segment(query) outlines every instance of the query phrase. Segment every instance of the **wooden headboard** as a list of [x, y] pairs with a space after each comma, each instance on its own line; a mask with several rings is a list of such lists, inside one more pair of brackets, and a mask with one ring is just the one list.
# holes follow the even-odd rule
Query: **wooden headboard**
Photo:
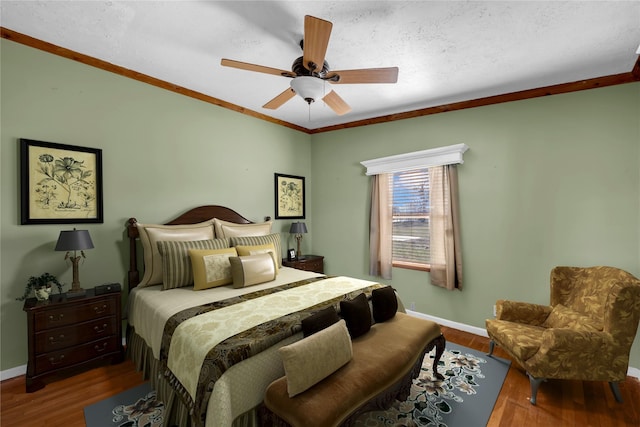
[[[221, 220], [241, 224], [253, 223], [233, 210], [224, 206], [214, 205], [207, 205], [194, 208], [180, 215], [171, 221], [168, 222], [164, 225], [174, 225], [193, 224], [209, 220], [213, 218], [217, 218]], [[137, 222], [137, 218], [130, 218], [127, 223], [127, 235], [129, 239], [130, 256], [129, 257], [128, 285], [130, 290], [136, 287], [140, 280], [140, 276], [137, 262], [138, 261], [136, 240], [140, 237], [136, 226]], [[266, 216], [265, 220], [271, 219]]]

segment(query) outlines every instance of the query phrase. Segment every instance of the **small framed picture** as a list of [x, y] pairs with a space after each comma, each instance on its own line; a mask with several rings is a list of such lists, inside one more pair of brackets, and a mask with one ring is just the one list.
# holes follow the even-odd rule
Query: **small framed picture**
[[275, 219], [305, 219], [305, 178], [301, 176], [297, 176], [274, 173], [275, 191]]
[[297, 260], [296, 259], [296, 253], [295, 249], [291, 249], [293, 248], [289, 249], [288, 248], [287, 257], [289, 261]]

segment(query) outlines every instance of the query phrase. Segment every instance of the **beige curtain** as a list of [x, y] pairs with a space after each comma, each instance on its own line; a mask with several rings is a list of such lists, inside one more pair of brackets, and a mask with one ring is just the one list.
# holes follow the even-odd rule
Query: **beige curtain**
[[436, 167], [430, 167], [430, 199], [431, 209], [430, 232], [431, 268], [430, 275], [432, 284], [451, 290], [462, 290], [462, 267], [459, 218], [458, 178], [456, 164]]
[[392, 275], [392, 201], [390, 191], [390, 180], [393, 174], [380, 174], [372, 176], [370, 220], [370, 261], [369, 274], [373, 276], [379, 276], [385, 279], [391, 279]]

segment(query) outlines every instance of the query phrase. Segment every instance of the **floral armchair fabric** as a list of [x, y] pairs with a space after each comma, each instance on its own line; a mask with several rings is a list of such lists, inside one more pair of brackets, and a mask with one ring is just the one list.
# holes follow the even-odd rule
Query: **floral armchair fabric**
[[486, 319], [486, 327], [490, 340], [490, 356], [496, 343], [527, 371], [531, 384], [531, 403], [535, 405], [538, 385], [546, 378], [608, 381], [617, 402], [622, 401], [617, 382], [624, 380], [627, 374], [630, 350], [637, 331], [640, 315], [640, 280], [625, 271], [611, 267], [555, 267], [551, 273], [550, 306], [502, 300], [497, 301], [496, 319]]

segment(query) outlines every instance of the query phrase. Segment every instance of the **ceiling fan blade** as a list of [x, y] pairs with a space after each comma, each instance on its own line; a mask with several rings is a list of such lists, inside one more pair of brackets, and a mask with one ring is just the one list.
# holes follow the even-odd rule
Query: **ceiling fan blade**
[[332, 23], [306, 14], [304, 22], [303, 57], [303, 63], [304, 67], [313, 72], [322, 70], [331, 32], [332, 28]]
[[[388, 68], [382, 68], [360, 69], [351, 70], [331, 71], [326, 77], [326, 79], [335, 84], [349, 84], [372, 83], [396, 83], [398, 75], [398, 67], [390, 67]], [[331, 79], [335, 76], [340, 76], [336, 82]]]
[[351, 107], [333, 90], [327, 94], [323, 99], [323, 100], [336, 114], [341, 115], [345, 114], [351, 111]]
[[296, 77], [295, 73], [290, 71], [273, 68], [244, 62], [227, 59], [221, 59], [221, 65], [224, 66], [236, 68], [244, 70], [258, 72], [275, 75], [287, 77]]
[[292, 88], [287, 88], [287, 89], [265, 104], [262, 108], [269, 109], [277, 109], [289, 100], [295, 96], [295, 92]]

